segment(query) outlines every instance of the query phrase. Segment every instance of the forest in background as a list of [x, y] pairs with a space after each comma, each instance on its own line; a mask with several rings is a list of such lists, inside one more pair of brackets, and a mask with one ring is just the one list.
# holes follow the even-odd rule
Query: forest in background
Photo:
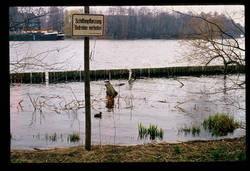
[[[231, 20], [233, 20], [224, 14], [220, 14], [216, 12], [212, 13], [206, 13], [202, 12], [199, 14], [195, 14], [190, 11], [184, 15], [179, 13], [162, 11], [145, 7], [137, 8], [110, 7], [105, 15], [105, 38], [110, 39], [180, 39], [184, 37], [184, 35], [196, 34], [197, 30], [192, 25], [192, 16], [197, 15], [204, 18], [208, 18], [223, 26], [224, 31], [236, 38], [241, 36], [241, 33], [238, 28], [244, 31], [244, 27], [238, 23], [236, 23], [237, 28]], [[71, 38], [71, 18], [72, 14], [83, 13], [83, 9], [78, 9], [68, 10], [66, 7], [42, 7], [35, 9], [28, 7], [10, 7], [9, 12], [9, 18], [11, 31], [43, 30], [51, 30], [65, 33], [65, 38]], [[93, 8], [90, 12], [94, 14], [97, 13], [102, 13], [102, 11], [95, 11]], [[195, 24], [203, 25], [202, 20], [201, 21]]]

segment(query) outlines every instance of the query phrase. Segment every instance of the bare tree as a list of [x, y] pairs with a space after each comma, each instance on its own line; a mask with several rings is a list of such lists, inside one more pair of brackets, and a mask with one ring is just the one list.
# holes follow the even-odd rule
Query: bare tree
[[212, 61], [218, 61], [223, 62], [224, 68], [224, 74], [227, 74], [227, 65], [234, 64], [240, 66], [245, 65], [245, 51], [244, 42], [240, 39], [238, 39], [238, 35], [245, 35], [245, 31], [243, 29], [240, 25], [235, 23], [233, 19], [231, 19], [231, 25], [232, 27], [228, 28], [228, 23], [215, 13], [214, 15], [196, 15], [184, 14], [180, 12], [176, 12], [182, 15], [187, 15], [191, 17], [190, 21], [186, 26], [194, 31], [191, 33], [184, 33], [183, 37], [185, 40], [186, 45], [193, 49], [188, 55], [188, 60], [193, 61], [197, 61], [201, 64], [209, 65]]
[[[21, 41], [14, 41], [9, 43], [9, 45], [14, 57], [11, 56], [10, 61], [10, 73], [18, 73], [33, 70], [39, 71], [58, 70], [62, 70], [63, 65], [66, 65], [68, 60], [73, 58], [70, 55], [69, 58], [62, 61], [57, 61], [56, 59], [53, 63], [49, 58], [53, 53], [53, 56], [59, 56], [68, 46], [60, 47], [43, 51], [33, 52], [31, 48], [29, 47], [29, 43]], [[41, 27], [41, 21], [46, 19], [46, 17], [49, 17], [48, 23], [51, 27], [50, 28], [60, 31], [62, 31], [63, 27], [62, 23], [64, 23], [63, 18], [63, 8], [55, 7], [48, 8], [46, 7], [10, 7], [9, 12], [9, 31], [18, 31], [39, 30]]]
[[[200, 15], [189, 14], [185, 14], [179, 11], [175, 11], [176, 13], [190, 17], [190, 19], [186, 26], [188, 30], [182, 35], [183, 41], [181, 42], [184, 46], [188, 47], [188, 51], [185, 52], [184, 60], [191, 62], [200, 64], [206, 66], [210, 64], [216, 64], [221, 63], [224, 67], [223, 71], [225, 76], [228, 74], [228, 65], [245, 66], [245, 38], [241, 39], [240, 36], [245, 35], [245, 30], [241, 25], [237, 23], [230, 17], [228, 16], [230, 23], [226, 23], [227, 20], [224, 19], [226, 16], [215, 13], [213, 15], [201, 13]], [[235, 83], [234, 85], [244, 88], [245, 83], [244, 79]]]
[[[53, 54], [53, 56], [60, 56], [66, 50], [68, 46], [66, 46], [62, 47], [39, 52], [34, 52], [29, 48], [29, 44], [25, 44], [24, 42], [11, 42], [10, 44], [10, 48], [12, 48], [12, 53], [15, 53], [13, 57], [11, 57], [9, 62], [10, 66], [10, 73], [18, 73], [30, 71], [40, 71], [40, 72], [44, 71], [59, 70], [63, 70], [64, 65], [67, 65], [67, 62], [71, 59], [72, 59], [73, 55], [68, 57], [69, 58], [59, 61], [55, 60], [52, 63], [50, 58]], [[21, 52], [18, 50], [22, 49], [23, 47], [26, 51]]]
[[[184, 15], [190, 18], [186, 26], [186, 32], [182, 35], [183, 41], [182, 39], [181, 44], [185, 46], [187, 50], [184, 53], [183, 60], [187, 60], [189, 62], [207, 66], [207, 65], [216, 64], [216, 65], [221, 64], [225, 67], [223, 68], [224, 78], [224, 87], [215, 89], [215, 92], [201, 92], [201, 94], [208, 94], [221, 93], [226, 94], [230, 91], [237, 91], [240, 89], [245, 89], [245, 79], [239, 75], [227, 76], [229, 74], [228, 67], [229, 65], [233, 65], [241, 67], [245, 65], [245, 38], [240, 38], [245, 36], [245, 31], [243, 27], [239, 24], [234, 21], [232, 17], [228, 16], [226, 21], [225, 15], [216, 13], [212, 14], [206, 14], [202, 13], [198, 15], [195, 15], [192, 13], [185, 14], [176, 10], [175, 12], [180, 15]], [[245, 110], [245, 107], [240, 105], [235, 99], [237, 97], [225, 96], [226, 99], [222, 99], [226, 104], [230, 105], [242, 110]]]

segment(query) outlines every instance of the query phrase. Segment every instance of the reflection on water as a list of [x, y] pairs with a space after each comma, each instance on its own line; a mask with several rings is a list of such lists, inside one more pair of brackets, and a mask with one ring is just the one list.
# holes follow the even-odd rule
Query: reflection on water
[[107, 94], [106, 99], [106, 107], [108, 110], [108, 112], [113, 112], [114, 106], [114, 98], [112, 96], [108, 96]]
[[[237, 75], [232, 75], [225, 79], [221, 76], [197, 77], [178, 77], [178, 82], [176, 79], [154, 78], [138, 79], [134, 81], [132, 86], [125, 80], [110, 80], [118, 94], [115, 98], [110, 99], [106, 97], [105, 85], [105, 81], [92, 81], [91, 86], [92, 128], [92, 144], [113, 144], [126, 145], [146, 143], [152, 141], [149, 139], [138, 139], [138, 124], [148, 125], [152, 124], [163, 130], [164, 134], [162, 140], [157, 141], [175, 142], [199, 139], [204, 140], [222, 138], [220, 137], [214, 137], [208, 132], [201, 128], [199, 133], [189, 134], [180, 133], [179, 129], [185, 126], [199, 125], [209, 116], [219, 112], [227, 113], [235, 118], [234, 119], [245, 124], [245, 89], [234, 89], [230, 91], [224, 91], [233, 85], [231, 80]], [[72, 83], [48, 84], [32, 84], [10, 85], [10, 100], [11, 136], [11, 149], [28, 148], [37, 148], [58, 147], [73, 146], [79, 144], [84, 144], [85, 132], [84, 82], [70, 82]], [[79, 143], [74, 143], [67, 141], [67, 137], [73, 133], [77, 133], [81, 136]], [[245, 135], [245, 129], [236, 129], [233, 133], [223, 137], [235, 137]], [[94, 117], [94, 115], [101, 112], [102, 118]], [[240, 75], [239, 79], [245, 79], [245, 75]], [[179, 86], [181, 81], [184, 86]]]

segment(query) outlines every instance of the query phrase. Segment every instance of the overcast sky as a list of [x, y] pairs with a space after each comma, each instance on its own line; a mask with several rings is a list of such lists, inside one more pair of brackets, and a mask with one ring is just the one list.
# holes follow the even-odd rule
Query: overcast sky
[[[217, 11], [218, 13], [225, 12], [233, 12], [240, 11], [244, 10], [244, 5], [200, 5], [202, 6], [194, 5], [186, 5], [184, 6], [122, 6], [122, 7], [127, 8], [131, 7], [136, 8], [146, 7], [149, 8], [155, 8], [165, 10], [172, 10], [170, 9], [178, 10], [184, 12], [190, 11], [201, 12], [201, 11], [206, 12], [212, 12]], [[92, 6], [89, 8], [92, 8], [105, 11], [106, 10], [111, 6]], [[83, 7], [71, 6], [73, 7], [67, 7], [67, 9], [81, 8], [85, 8]]]

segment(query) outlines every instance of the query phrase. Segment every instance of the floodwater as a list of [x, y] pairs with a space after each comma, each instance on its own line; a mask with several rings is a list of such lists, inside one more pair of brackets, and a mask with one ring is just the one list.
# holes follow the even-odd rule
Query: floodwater
[[[115, 97], [113, 105], [107, 104], [106, 93], [106, 89], [103, 81], [91, 81], [91, 98], [92, 144], [132, 145], [152, 142], [152, 139], [139, 139], [138, 126], [140, 123], [147, 128], [151, 123], [163, 129], [163, 139], [159, 139], [153, 140], [159, 142], [175, 142], [193, 140], [204, 140], [242, 136], [246, 134], [245, 129], [238, 128], [234, 132], [222, 137], [213, 136], [202, 128], [198, 135], [186, 134], [178, 130], [186, 126], [199, 125], [209, 116], [219, 112], [227, 113], [236, 120], [244, 124], [246, 123], [245, 116], [245, 89], [238, 89], [225, 92], [222, 88], [227, 88], [232, 86], [232, 80], [240, 79], [244, 80], [246, 75], [230, 75], [225, 81], [222, 76], [190, 77], [178, 77], [178, 80], [169, 78], [147, 78], [135, 80], [133, 84], [129, 85], [126, 80], [111, 80], [111, 83], [119, 94]], [[84, 97], [84, 82], [67, 82], [69, 83], [51, 84], [14, 84], [10, 85], [10, 103], [11, 149], [47, 148], [54, 147], [65, 147], [85, 144], [85, 120]], [[75, 143], [69, 141], [68, 136], [73, 133], [78, 133], [81, 138], [79, 142]], [[102, 111], [102, 118], [97, 118], [93, 116]], [[118, 85], [125, 82], [123, 86]], [[36, 110], [33, 108], [36, 104]]]
[[[152, 142], [152, 140], [139, 138], [138, 124], [148, 127], [152, 124], [163, 130], [163, 138], [154, 140], [158, 142], [175, 142], [193, 140], [204, 140], [242, 136], [246, 134], [245, 129], [238, 129], [224, 137], [217, 137], [201, 128], [199, 135], [185, 134], [179, 130], [184, 127], [189, 127], [202, 124], [203, 120], [216, 113], [227, 113], [245, 126], [246, 121], [245, 100], [245, 89], [234, 89], [226, 92], [222, 90], [233, 86], [232, 81], [245, 79], [245, 74], [240, 75], [230, 75], [226, 80], [221, 76], [192, 77], [164, 78], [150, 78], [138, 79], [130, 86], [126, 80], [111, 80], [112, 84], [118, 93], [113, 102], [106, 99], [106, 89], [103, 81], [91, 81], [91, 100], [92, 140], [91, 144], [97, 144], [132, 145]], [[85, 137], [84, 82], [69, 82], [53, 84], [10, 84], [10, 117], [11, 149], [25, 149], [59, 147], [65, 147], [85, 144]], [[179, 66], [189, 66], [195, 64], [182, 60], [184, 50], [189, 50], [178, 40], [90, 40], [91, 59], [90, 57], [90, 70], [105, 69], [122, 69]], [[65, 40], [63, 41], [44, 41], [10, 42], [10, 72], [18, 72], [64, 70], [83, 70], [84, 62], [84, 40]], [[69, 141], [68, 136], [73, 133], [78, 133], [81, 141], [74, 143]], [[97, 118], [93, 115], [102, 112], [102, 118]], [[125, 82], [123, 86], [118, 85]]]

